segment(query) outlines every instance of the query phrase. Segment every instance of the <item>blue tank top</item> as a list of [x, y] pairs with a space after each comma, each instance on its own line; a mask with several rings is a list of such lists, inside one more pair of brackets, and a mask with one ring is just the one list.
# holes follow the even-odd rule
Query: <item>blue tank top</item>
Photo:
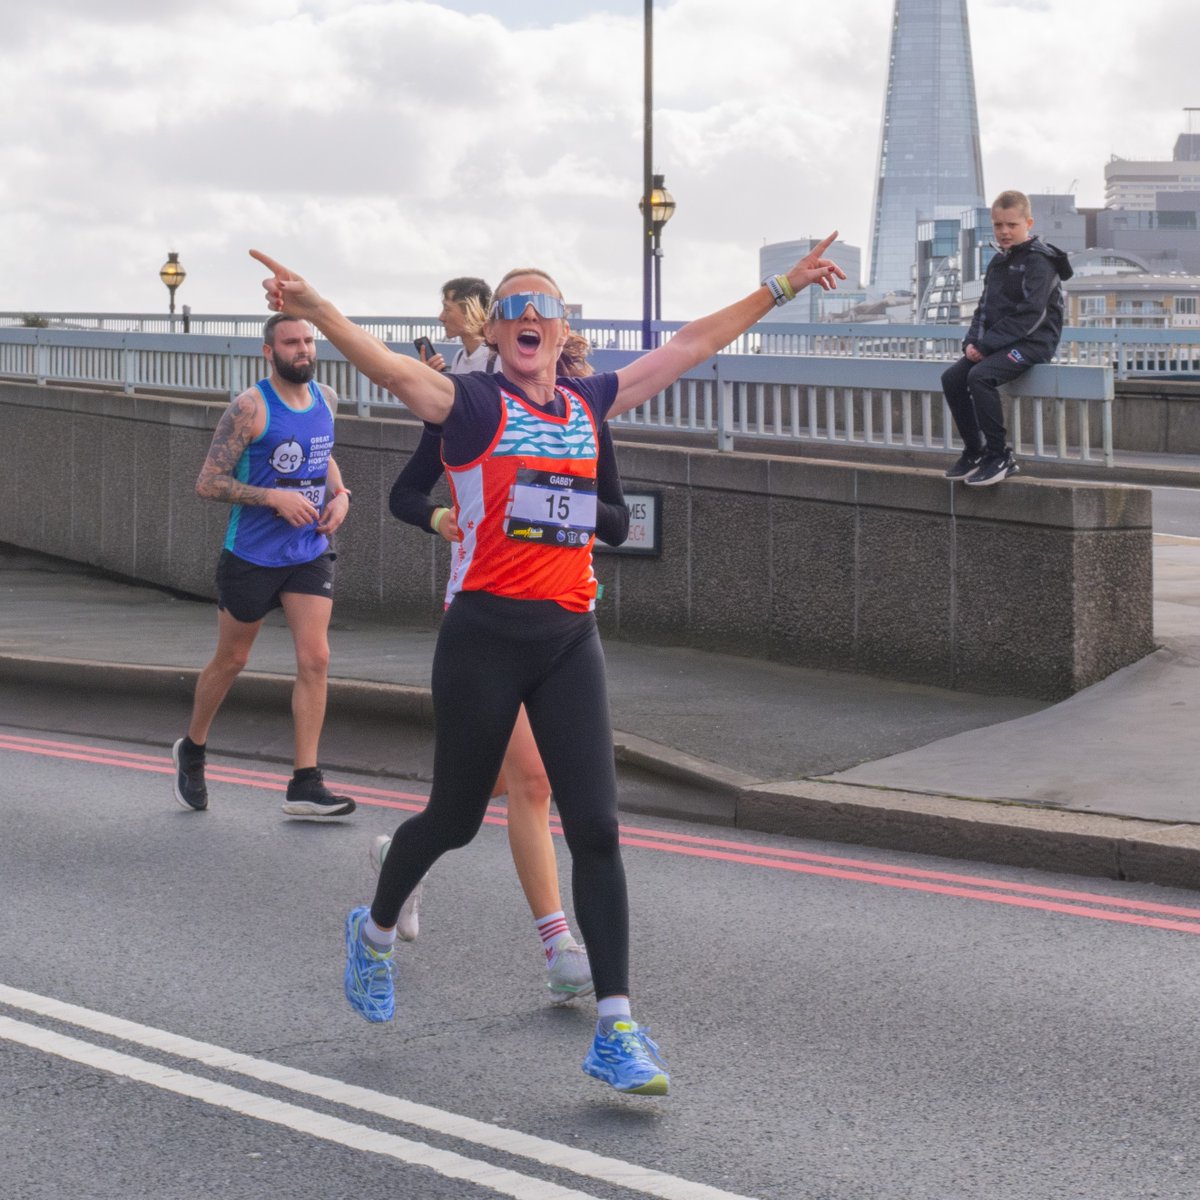
[[[261, 435], [246, 447], [233, 473], [238, 482], [262, 488], [299, 488], [319, 511], [324, 509], [327, 467], [334, 445], [334, 414], [316, 382], [309, 382], [310, 404], [299, 412], [285, 404], [267, 378], [256, 383], [266, 405], [266, 425]], [[239, 557], [260, 566], [285, 566], [310, 562], [328, 550], [329, 540], [312, 525], [297, 529], [277, 515], [271, 507], [233, 504], [223, 547]]]

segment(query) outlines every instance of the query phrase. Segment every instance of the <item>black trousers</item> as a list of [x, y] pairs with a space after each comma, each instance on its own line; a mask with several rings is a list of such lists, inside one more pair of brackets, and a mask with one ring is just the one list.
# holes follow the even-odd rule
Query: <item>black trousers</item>
[[514, 600], [477, 591], [457, 595], [443, 618], [435, 652], [431, 684], [436, 728], [433, 783], [428, 807], [399, 826], [384, 861], [371, 911], [377, 925], [394, 926], [403, 902], [438, 857], [471, 841], [481, 826], [519, 708], [524, 702], [546, 771], [572, 858], [572, 890], [575, 912], [586, 945], [597, 996], [628, 995], [628, 907], [625, 877], [619, 849], [615, 769], [603, 654], [593, 613], [571, 613], [552, 601]]
[[[1034, 365], [1018, 345], [992, 354], [975, 364], [964, 356], [944, 372], [941, 378], [944, 394], [965, 448], [972, 451], [986, 450], [989, 454], [1002, 455], [1005, 451], [1007, 435], [999, 386], [1018, 377]], [[1009, 356], [1014, 352], [1020, 355], [1019, 362]]]

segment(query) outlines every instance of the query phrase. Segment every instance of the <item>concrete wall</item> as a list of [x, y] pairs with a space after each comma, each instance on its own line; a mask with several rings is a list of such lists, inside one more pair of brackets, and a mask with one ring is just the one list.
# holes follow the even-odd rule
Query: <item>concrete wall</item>
[[1130, 380], [1115, 384], [1113, 415], [1113, 443], [1118, 450], [1171, 454], [1200, 455], [1200, 381]]
[[[950, 486], [934, 471], [625, 443], [618, 453], [626, 487], [663, 491], [662, 554], [658, 559], [596, 555], [597, 573], [606, 590], [597, 615], [608, 634], [965, 689], [1055, 699], [1085, 687], [1152, 650], [1151, 495], [1144, 489], [1012, 480], [990, 490]], [[187, 592], [211, 596], [213, 568], [229, 510], [196, 497], [193, 483], [224, 405], [0, 383], [0, 427], [4, 432], [7, 468], [0, 476], [0, 540]], [[338, 420], [337, 460], [354, 495], [350, 517], [338, 537], [338, 605], [346, 613], [437, 619], [445, 577], [446, 555], [442, 541], [398, 523], [387, 513], [385, 495], [420, 432], [413, 422], [342, 415]]]

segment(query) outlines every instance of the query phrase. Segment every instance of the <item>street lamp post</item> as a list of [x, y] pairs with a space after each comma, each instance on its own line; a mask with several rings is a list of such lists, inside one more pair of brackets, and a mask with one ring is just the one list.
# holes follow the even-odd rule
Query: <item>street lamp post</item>
[[644, 0], [644, 101], [643, 124], [643, 185], [640, 206], [642, 214], [643, 282], [642, 350], [651, 349], [652, 275], [653, 241], [651, 193], [652, 189], [653, 135], [652, 106], [653, 90], [652, 79], [653, 57], [653, 0]]
[[168, 254], [168, 260], [159, 271], [160, 278], [168, 289], [170, 298], [169, 313], [173, 318], [175, 311], [175, 291], [182, 283], [186, 277], [186, 272], [179, 260], [178, 252], [171, 250]]
[[[664, 185], [664, 175], [656, 174], [653, 178], [650, 196], [650, 222], [654, 271], [654, 321], [661, 322], [661, 268], [662, 252], [660, 242], [662, 229], [671, 218], [676, 208], [676, 202]], [[645, 201], [639, 201], [639, 207], [645, 216]]]

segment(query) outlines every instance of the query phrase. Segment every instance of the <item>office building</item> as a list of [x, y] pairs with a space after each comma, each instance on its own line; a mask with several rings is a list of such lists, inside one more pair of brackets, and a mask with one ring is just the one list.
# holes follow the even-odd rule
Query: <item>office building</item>
[[[827, 291], [819, 287], [805, 288], [792, 303], [773, 309], [764, 320], [778, 322], [819, 322], [839, 319], [842, 314], [865, 299], [865, 293], [861, 287], [861, 248], [837, 240], [825, 253], [842, 268], [848, 278], [835, 290]], [[815, 247], [821, 239], [809, 237], [792, 241], [765, 244], [759, 251], [759, 279], [785, 272]]]
[[[1200, 135], [1189, 132], [1178, 136], [1171, 160], [1128, 160], [1114, 155], [1104, 168], [1106, 208], [1149, 212], [1177, 208], [1171, 201], [1179, 193], [1200, 193]], [[1190, 121], [1198, 109], [1185, 109]]]

